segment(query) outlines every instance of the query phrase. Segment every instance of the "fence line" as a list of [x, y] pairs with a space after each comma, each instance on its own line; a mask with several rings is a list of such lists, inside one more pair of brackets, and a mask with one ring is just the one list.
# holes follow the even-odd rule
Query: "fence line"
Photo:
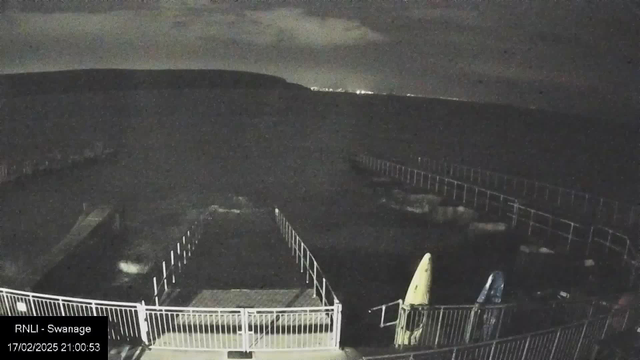
[[340, 305], [319, 307], [279, 308], [202, 308], [155, 306], [148, 306], [144, 304], [83, 299], [48, 295], [0, 288], [0, 315], [11, 316], [107, 316], [109, 320], [109, 339], [113, 340], [143, 343], [153, 348], [192, 350], [208, 350], [271, 351], [317, 349], [339, 349], [340, 323]]
[[192, 224], [183, 236], [176, 242], [175, 246], [170, 252], [169, 260], [162, 260], [162, 275], [158, 282], [158, 277], [153, 276], [153, 297], [152, 301], [157, 306], [163, 302], [164, 296], [168, 295], [168, 290], [170, 286], [176, 283], [177, 274], [181, 273], [183, 267], [187, 265], [187, 259], [191, 257], [202, 235], [204, 222], [209, 213], [209, 210], [200, 216], [199, 220]]
[[630, 308], [613, 310], [608, 314], [594, 317], [571, 324], [543, 331], [474, 344], [458, 346], [441, 349], [362, 357], [365, 359], [412, 360], [446, 359], [457, 360], [485, 359], [492, 360], [535, 360], [585, 359], [593, 353], [598, 341], [608, 336], [625, 330], [637, 322], [640, 312], [638, 306]]
[[137, 341], [148, 342], [143, 314], [144, 304], [83, 299], [59, 296], [54, 296], [14, 290], [4, 288], [0, 288], [2, 299], [0, 303], [0, 314], [7, 316], [109, 316], [109, 340]]
[[146, 307], [149, 322], [150, 336], [155, 348], [191, 350], [204, 350], [217, 349], [247, 351], [270, 351], [320, 349], [335, 349], [336, 324], [339, 316], [334, 306], [297, 308], [262, 308], [258, 309], [242, 308], [202, 308], [160, 307]]
[[[599, 246], [603, 249], [600, 254], [604, 253], [612, 261], [610, 252], [619, 254], [622, 264], [629, 265], [634, 271], [640, 264], [628, 237], [612, 230], [601, 226], [594, 226], [588, 227], [535, 210], [514, 204], [514, 211], [506, 216], [512, 217], [512, 228], [525, 230], [529, 236], [550, 244], [555, 244], [557, 239], [566, 240], [566, 250], [575, 252], [582, 251], [586, 257], [594, 252], [594, 247]], [[524, 224], [524, 228], [520, 225]]]
[[453, 180], [445, 177], [414, 169], [387, 161], [373, 158], [368, 156], [360, 155], [356, 159], [361, 165], [371, 170], [376, 171], [385, 176], [394, 178], [411, 185], [429, 190], [444, 196], [450, 195], [455, 200], [459, 200], [465, 205], [473, 208], [473, 209], [495, 214], [500, 216], [509, 209], [509, 205], [517, 202], [517, 199], [497, 192]]
[[613, 307], [610, 302], [599, 299], [587, 299], [576, 301], [556, 301], [545, 304], [530, 304], [516, 303], [492, 305], [409, 306], [405, 305], [401, 306], [399, 315], [398, 326], [401, 330], [412, 329], [419, 329], [409, 341], [401, 339], [402, 331], [396, 332], [395, 344], [400, 348], [407, 346], [419, 346], [442, 347], [496, 340], [506, 337], [544, 330], [608, 313]]
[[[543, 304], [537, 303], [514, 303], [491, 305], [403, 305], [402, 300], [379, 306], [371, 310], [382, 309], [380, 327], [397, 325], [394, 342], [399, 349], [406, 346], [439, 347], [473, 343], [481, 341], [496, 340], [504, 337], [539, 331], [605, 314], [612, 310], [618, 301], [625, 293], [577, 300], [558, 300]], [[403, 339], [405, 330], [420, 329], [409, 339]], [[385, 322], [385, 314], [397, 315], [397, 320]], [[394, 312], [393, 306], [399, 306]]]
[[280, 230], [292, 251], [292, 256], [296, 257], [296, 263], [300, 265], [300, 273], [306, 269], [306, 282], [309, 283], [310, 278], [313, 282], [314, 298], [320, 293], [323, 306], [330, 305], [340, 304], [335, 294], [326, 277], [320, 268], [316, 260], [310, 252], [308, 248], [301, 239], [279, 209], [275, 208], [276, 221]]
[[[566, 248], [574, 252], [583, 250], [587, 256], [598, 245], [611, 261], [611, 255], [616, 254], [618, 263], [630, 267], [632, 284], [638, 265], [635, 253], [630, 250], [630, 243], [627, 237], [610, 229], [599, 226], [588, 227], [535, 210], [520, 205], [516, 199], [472, 185], [386, 161], [358, 154], [355, 160], [365, 168], [399, 180], [417, 187], [426, 188], [439, 194], [461, 200], [464, 205], [509, 219], [509, 223], [513, 229], [526, 231], [529, 236], [557, 243], [557, 237], [567, 242]], [[476, 307], [472, 306], [452, 308], [440, 307], [413, 307], [399, 306], [397, 322], [386, 323], [389, 325], [397, 323], [395, 343], [401, 346], [407, 341], [401, 338], [406, 330], [422, 327], [422, 332], [413, 345], [427, 346], [452, 345], [471, 342], [475, 339], [487, 340], [500, 338], [504, 326], [513, 314], [524, 311], [521, 304], [514, 304], [513, 307], [503, 305], [496, 307]], [[577, 319], [564, 314], [564, 322]], [[380, 307], [384, 310], [388, 304]]]
[[622, 203], [617, 201], [574, 190], [564, 188], [546, 183], [475, 168], [433, 160], [428, 158], [421, 157], [417, 158], [418, 167], [425, 169], [479, 184], [516, 193], [523, 197], [538, 200], [543, 200], [557, 207], [566, 207], [583, 215], [595, 212], [596, 218], [605, 224], [615, 227], [619, 226], [640, 228], [640, 207]]
[[0, 288], [0, 315], [18, 316], [27, 315], [73, 316], [78, 315], [109, 316], [109, 339], [143, 343], [152, 348], [195, 350], [281, 351], [286, 350], [337, 349], [340, 345], [342, 305], [337, 299], [315, 259], [280, 212], [276, 208], [276, 220], [303, 271], [306, 264], [307, 282], [312, 278], [314, 285], [314, 297], [318, 292], [322, 298], [322, 306], [290, 308], [199, 308], [160, 306], [163, 297], [193, 252], [202, 234], [204, 221], [208, 219], [209, 211], [205, 212], [177, 243], [175, 252], [171, 250], [171, 265], [167, 266], [167, 261], [162, 261], [162, 277], [153, 277], [153, 306], [145, 305], [144, 301], [136, 303], [105, 301], [56, 296]]
[[588, 255], [594, 243], [605, 247], [605, 252], [618, 252], [621, 256], [622, 263], [632, 266], [633, 270], [639, 265], [630, 241], [627, 236], [608, 228], [596, 225], [589, 227], [552, 215], [520, 205], [518, 199], [503, 194], [434, 174], [364, 155], [358, 155], [354, 159], [365, 168], [399, 180], [411, 185], [433, 191], [437, 194], [445, 196], [449, 195], [455, 200], [460, 200], [463, 205], [508, 219], [513, 228], [519, 229], [518, 225], [522, 223], [528, 223], [528, 235], [537, 238], [543, 233], [549, 241], [552, 235], [565, 239], [569, 250], [578, 243], [572, 240], [581, 240]]
[[9, 159], [0, 159], [0, 184], [13, 181], [20, 178], [32, 175], [37, 172], [60, 169], [74, 165], [73, 164], [96, 158], [102, 158], [114, 152], [111, 148], [105, 147], [103, 142], [95, 142], [89, 147], [85, 148], [81, 151], [75, 153], [69, 154], [64, 159], [58, 151], [46, 154], [38, 158], [19, 161], [13, 161]]

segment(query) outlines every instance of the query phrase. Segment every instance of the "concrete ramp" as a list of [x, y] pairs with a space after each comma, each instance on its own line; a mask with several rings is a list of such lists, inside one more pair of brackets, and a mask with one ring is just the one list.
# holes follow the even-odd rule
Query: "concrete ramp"
[[301, 288], [302, 289], [243, 289], [221, 290], [204, 290], [200, 292], [190, 304], [189, 307], [201, 307], [206, 308], [211, 307], [234, 308], [275, 308], [298, 307], [322, 307], [321, 299], [313, 296], [313, 290]]
[[48, 253], [44, 254], [38, 262], [40, 265], [27, 271], [18, 281], [19, 288], [22, 289], [30, 290], [50, 271], [68, 255], [78, 248], [81, 245], [87, 245], [99, 239], [100, 230], [108, 227], [116, 231], [120, 230], [122, 222], [122, 214], [114, 209], [112, 206], [100, 206], [91, 211], [87, 211], [82, 215], [66, 237]]

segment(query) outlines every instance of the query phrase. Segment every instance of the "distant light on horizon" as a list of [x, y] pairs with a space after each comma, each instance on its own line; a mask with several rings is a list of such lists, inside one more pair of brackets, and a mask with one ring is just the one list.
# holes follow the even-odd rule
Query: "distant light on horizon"
[[323, 87], [310, 87], [311, 91], [333, 92], [355, 93], [358, 94], [368, 94], [387, 95], [410, 96], [417, 96], [422, 97], [421, 95], [405, 94], [395, 94], [378, 92], [368, 91], [370, 90], [357, 89], [353, 90], [349, 89], [345, 89], [341, 88], [335, 89]]

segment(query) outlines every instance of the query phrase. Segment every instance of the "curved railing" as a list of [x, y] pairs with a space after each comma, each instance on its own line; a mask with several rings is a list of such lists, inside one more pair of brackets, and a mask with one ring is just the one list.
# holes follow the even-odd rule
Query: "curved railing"
[[478, 343], [432, 350], [419, 351], [373, 356], [366, 356], [362, 359], [411, 360], [461, 360], [470, 359], [505, 360], [545, 360], [586, 359], [592, 355], [598, 341], [608, 336], [628, 329], [634, 321], [637, 321], [640, 314], [640, 307], [636, 306], [631, 308], [613, 310], [609, 314], [598, 316], [570, 324], [554, 328], [522, 335], [509, 337]]
[[419, 156], [415, 161], [420, 169], [426, 170], [473, 184], [495, 189], [523, 199], [540, 200], [552, 205], [556, 208], [563, 209], [578, 216], [591, 215], [594, 220], [607, 227], [628, 229], [637, 234], [640, 229], [640, 207], [628, 204], [583, 192], [557, 186], [542, 182], [466, 166], [439, 161]]
[[539, 240], [554, 241], [561, 239], [565, 241], [569, 250], [579, 242], [588, 255], [594, 244], [601, 246], [608, 252], [618, 253], [622, 264], [628, 266], [634, 271], [640, 265], [632, 248], [632, 243], [627, 236], [614, 230], [598, 225], [587, 226], [574, 221], [567, 220], [560, 216], [550, 214], [521, 205], [521, 200], [492, 190], [455, 180], [450, 178], [365, 155], [357, 155], [353, 159], [364, 168], [413, 186], [431, 191], [439, 195], [448, 196], [475, 210], [490, 214], [507, 220], [512, 227], [520, 229], [522, 224], [526, 227], [528, 235]]
[[175, 244], [170, 251], [170, 255], [168, 260], [163, 260], [161, 264], [162, 272], [161, 277], [153, 276], [153, 296], [152, 301], [156, 306], [160, 305], [168, 294], [169, 287], [176, 283], [176, 278], [187, 264], [187, 260], [191, 257], [202, 235], [204, 222], [210, 214], [210, 210], [202, 214], [197, 222], [191, 226]]
[[[585, 255], [594, 251], [594, 246], [602, 247], [600, 253], [615, 254], [620, 264], [631, 273], [630, 280], [633, 284], [639, 263], [634, 252], [630, 250], [630, 240], [625, 235], [601, 226], [586, 226], [529, 208], [520, 205], [518, 199], [497, 192], [403, 165], [365, 155], [358, 155], [353, 158], [359, 166], [416, 187], [423, 188], [444, 196], [449, 196], [467, 206], [506, 219], [513, 229], [527, 232], [528, 236], [557, 245], [558, 240], [565, 241], [568, 251], [585, 251]], [[486, 318], [484, 314], [491, 314], [493, 325], [487, 336], [486, 330], [479, 340], [498, 340], [502, 336], [501, 327], [505, 322], [505, 313], [520, 311], [521, 304], [502, 304], [504, 305], [478, 307], [473, 305], [453, 307], [411, 307], [401, 306], [396, 323], [396, 329], [412, 328], [422, 327], [421, 337], [409, 345], [420, 346], [451, 346], [473, 342], [473, 335], [481, 331], [477, 327], [486, 327], [477, 319]], [[582, 312], [582, 316], [588, 319], [594, 315], [592, 311]], [[395, 344], [402, 346], [405, 342], [399, 342], [397, 330]], [[584, 307], [585, 302], [576, 302], [577, 308]], [[568, 317], [564, 320], [586, 320]], [[541, 308], [537, 308], [537, 315], [541, 315]]]
[[300, 273], [306, 269], [306, 283], [311, 279], [313, 283], [313, 295], [315, 298], [319, 292], [321, 296], [323, 306], [341, 304], [334, 291], [330, 285], [325, 275], [320, 268], [316, 260], [307, 247], [290, 224], [286, 219], [280, 210], [276, 208], [275, 211], [276, 221], [281, 232], [296, 259], [296, 263], [300, 265]]

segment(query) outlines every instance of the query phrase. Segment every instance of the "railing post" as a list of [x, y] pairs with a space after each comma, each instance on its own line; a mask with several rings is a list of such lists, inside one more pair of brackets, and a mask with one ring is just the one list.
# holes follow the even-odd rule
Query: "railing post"
[[552, 350], [551, 354], [549, 358], [551, 360], [553, 360], [557, 346], [557, 345], [562, 328], [559, 328], [557, 331], [557, 333]]
[[446, 198], [447, 190], [447, 186], [449, 179], [447, 178], [445, 178], [444, 187], [444, 195]]
[[178, 259], [177, 264], [178, 262], [178, 268], [179, 272], [181, 272], [182, 262], [180, 259], [181, 252], [180, 249], [180, 242], [178, 242], [177, 245], [177, 251]]
[[158, 294], [157, 279], [154, 275], [153, 279], [154, 295], [155, 305], [158, 306], [159, 306]]
[[593, 237], [593, 234], [594, 228], [592, 225], [590, 229], [589, 236], [585, 256], [588, 256], [590, 249]]
[[185, 253], [185, 242], [186, 240], [184, 235], [182, 238], [183, 247], [182, 245], [182, 253], [185, 266], [187, 263], [187, 257]]
[[527, 353], [530, 342], [531, 336], [528, 336], [525, 345], [523, 352], [523, 354], [521, 360], [525, 360], [526, 358]]
[[13, 312], [12, 312], [7, 299], [7, 295], [5, 291], [2, 291], [3, 302], [4, 302], [6, 310], [7, 310], [8, 315], [13, 315]]
[[569, 251], [572, 238], [574, 227], [575, 225], [572, 221], [570, 231], [570, 233], [568, 238], [567, 251], [568, 249]]
[[458, 183], [457, 181], [453, 181], [454, 185], [453, 200], [456, 200], [457, 191], [457, 187]]
[[249, 349], [249, 334], [248, 323], [249, 325], [247, 310], [246, 308], [242, 308], [241, 311], [241, 330], [237, 331], [237, 333], [241, 334], [242, 338], [242, 346], [244, 351], [248, 351]]
[[463, 204], [466, 204], [467, 189], [467, 185], [465, 182], [464, 187], [463, 200]]
[[629, 241], [627, 240], [625, 251], [623, 259], [623, 263], [622, 261], [623, 265], [624, 263], [627, 258], [627, 256], [629, 248]]
[[586, 213], [587, 211], [589, 200], [589, 194], [587, 193], [585, 197], [585, 202], [583, 208], [583, 213]]
[[492, 344], [490, 353], [489, 360], [492, 360], [493, 358], [495, 348], [496, 344], [495, 340]]
[[558, 196], [557, 205], [560, 206], [561, 204], [562, 189], [561, 188], [557, 188], [558, 190]]
[[589, 323], [589, 321], [585, 321], [585, 324], [582, 331], [580, 339], [578, 343], [574, 357], [574, 360], [576, 360], [580, 351], [581, 346], [583, 341], [587, 326]]
[[167, 279], [166, 262], [164, 261], [162, 262], [163, 274], [163, 279], [165, 291], [169, 290], [168, 289], [167, 283]]
[[[305, 248], [304, 246], [300, 246], [301, 249], [300, 254], [300, 272], [302, 273], [304, 269], [304, 252]], [[307, 251], [308, 253], [308, 250]]]
[[323, 277], [322, 292], [322, 301], [323, 307], [326, 306], [326, 278]]
[[519, 208], [517, 200], [513, 202], [514, 211], [513, 209], [512, 227], [514, 230], [516, 226], [518, 218]]
[[442, 321], [444, 308], [441, 307], [440, 310], [439, 318], [436, 332], [436, 336], [434, 342], [434, 347], [437, 348], [438, 346], [438, 341], [440, 336]]
[[313, 288], [314, 294], [313, 296], [314, 298], [317, 297], [317, 264], [315, 260], [314, 261], [314, 275], [313, 273], [314, 284]]
[[601, 197], [600, 200], [598, 210], [597, 212], [598, 214], [599, 217], [602, 211], [604, 198]]
[[421, 189], [423, 186], [424, 174], [425, 173], [421, 171], [420, 174], [421, 172], [421, 178], [420, 185]]
[[144, 344], [149, 345], [148, 332], [148, 328], [146, 312], [144, 300], [140, 304], [136, 304], [136, 311], [138, 316], [138, 320], [140, 331], [141, 340]]
[[622, 326], [622, 330], [626, 330], [625, 329], [628, 319], [630, 311], [630, 309], [627, 309], [626, 316], [625, 314], [625, 319]]
[[471, 310], [467, 324], [465, 330], [465, 343], [468, 344], [471, 342], [473, 333], [474, 333], [475, 325], [477, 321], [477, 315], [480, 310], [479, 311], [479, 306], [477, 303]]
[[607, 316], [607, 320], [601, 336], [601, 340], [605, 338], [606, 336], [606, 332], [608, 329], [609, 324], [613, 315], [613, 313], [610, 313], [608, 317]]
[[474, 185], [475, 190], [474, 201], [474, 209], [478, 208], [477, 207], [477, 199], [478, 191], [478, 187], [475, 187]]
[[505, 308], [504, 305], [501, 309], [501, 313], [498, 325], [498, 330], [497, 328], [496, 334], [494, 338], [495, 340], [500, 339], [500, 333], [504, 317], [504, 312]]
[[529, 210], [531, 215], [530, 216], [530, 222], [529, 220], [530, 225], [529, 226], [528, 235], [531, 236], [532, 229], [533, 223], [534, 211], [530, 209]]
[[171, 263], [172, 275], [172, 283], [176, 284], [175, 283], [175, 273], [174, 264], [175, 266], [174, 259], [174, 253], [172, 249], [170, 255], [171, 259]]
[[33, 302], [33, 295], [31, 294], [29, 294], [29, 301], [33, 315], [37, 316], [39, 315]]
[[341, 312], [342, 308], [342, 304], [337, 301], [335, 301], [334, 306], [334, 312], [335, 316], [334, 321], [334, 338], [335, 342], [333, 347], [338, 348], [340, 347], [341, 327], [341, 320], [342, 316]]
[[309, 281], [309, 276], [310, 270], [309, 268], [310, 254], [309, 250], [307, 250], [307, 254], [306, 265], [307, 269], [306, 276], [306, 282], [308, 285]]

